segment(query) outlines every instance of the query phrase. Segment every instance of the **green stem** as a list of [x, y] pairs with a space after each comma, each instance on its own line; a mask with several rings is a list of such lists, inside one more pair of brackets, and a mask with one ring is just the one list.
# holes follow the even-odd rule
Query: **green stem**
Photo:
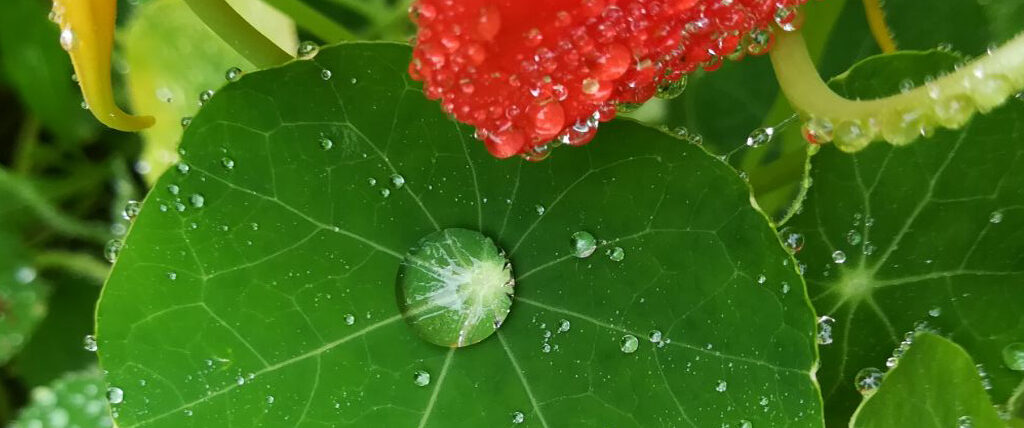
[[30, 183], [9, 173], [0, 167], [0, 190], [8, 192], [9, 196], [24, 203], [37, 217], [55, 231], [68, 236], [102, 244], [111, 238], [106, 228], [100, 225], [87, 223], [62, 213], [39, 193]]
[[825, 142], [831, 141], [834, 135], [840, 148], [849, 151], [858, 151], [878, 137], [895, 144], [907, 144], [919, 136], [928, 134], [935, 125], [955, 129], [964, 125], [976, 111], [986, 112], [998, 106], [1015, 93], [1024, 89], [1024, 32], [999, 48], [953, 72], [924, 85], [896, 95], [870, 100], [849, 100], [833, 92], [820, 77], [808, 53], [805, 41], [799, 32], [776, 31], [776, 44], [770, 56], [781, 88], [794, 110], [810, 118], [804, 132]]
[[109, 272], [110, 264], [89, 255], [81, 253], [61, 250], [52, 250], [37, 254], [34, 265], [41, 270], [54, 269], [77, 275], [93, 281], [100, 285], [104, 283]]
[[292, 55], [286, 52], [261, 33], [240, 15], [224, 0], [184, 0], [194, 13], [212, 30], [223, 40], [245, 58], [258, 67], [265, 68], [279, 65], [293, 59]]
[[12, 164], [12, 169], [15, 174], [22, 176], [26, 176], [32, 167], [33, 155], [37, 146], [38, 140], [38, 133], [40, 128], [39, 121], [29, 115], [23, 123], [18, 133], [14, 157]]
[[346, 40], [356, 40], [357, 38], [354, 34], [344, 27], [301, 0], [265, 0], [268, 4], [284, 13], [293, 19], [297, 25], [308, 31], [317, 37], [327, 42], [334, 42]]

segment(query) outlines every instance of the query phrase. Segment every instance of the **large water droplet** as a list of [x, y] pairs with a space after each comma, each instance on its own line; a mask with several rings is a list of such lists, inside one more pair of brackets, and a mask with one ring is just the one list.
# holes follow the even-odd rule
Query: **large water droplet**
[[525, 415], [521, 412], [517, 411], [512, 413], [512, 423], [515, 424], [522, 424], [525, 420]]
[[1004, 217], [1004, 214], [1000, 211], [995, 211], [991, 213], [989, 218], [989, 222], [993, 224], [998, 224], [1002, 222]]
[[197, 193], [193, 194], [189, 197], [189, 201], [192, 206], [196, 208], [202, 208], [205, 204], [205, 197], [202, 195]]
[[69, 26], [63, 28], [60, 33], [59, 39], [61, 47], [65, 50], [69, 51], [74, 48], [75, 42], [75, 37], [73, 32]]
[[846, 253], [840, 250], [837, 250], [832, 253], [832, 260], [837, 264], [842, 264], [846, 262], [847, 258]]
[[397, 279], [398, 302], [405, 319], [424, 340], [444, 347], [461, 347], [480, 342], [495, 332], [510, 312], [514, 287], [511, 266], [505, 255], [491, 239], [476, 231], [452, 228], [432, 233], [421, 239], [405, 254]]
[[586, 258], [593, 254], [597, 247], [597, 240], [593, 235], [585, 231], [579, 231], [571, 234], [570, 245], [574, 256], [581, 258]]
[[832, 123], [828, 119], [811, 117], [802, 125], [802, 134], [807, 142], [817, 145], [824, 144], [832, 141], [834, 137], [834, 128]]

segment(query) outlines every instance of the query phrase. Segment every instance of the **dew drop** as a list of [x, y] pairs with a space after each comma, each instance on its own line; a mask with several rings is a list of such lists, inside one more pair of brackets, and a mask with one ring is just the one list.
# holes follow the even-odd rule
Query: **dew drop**
[[243, 73], [241, 69], [237, 67], [231, 67], [226, 71], [225, 75], [225, 79], [229, 82], [234, 82], [240, 79]]
[[93, 335], [86, 335], [83, 339], [83, 348], [87, 351], [92, 352], [96, 352], [98, 349], [98, 345], [96, 339]]
[[1003, 348], [1002, 352], [1003, 360], [1007, 367], [1012, 370], [1019, 371], [1024, 371], [1024, 343], [1019, 342], [1015, 343], [1012, 343]]
[[391, 182], [393, 186], [395, 189], [399, 189], [403, 187], [406, 183], [406, 182], [405, 178], [401, 175], [397, 174], [395, 174], [391, 176]]
[[423, 370], [416, 370], [413, 375], [413, 381], [416, 386], [423, 387], [429, 385], [430, 381], [430, 374]]
[[957, 428], [973, 428], [974, 426], [973, 422], [973, 418], [965, 415], [958, 418], [957, 421]]
[[223, 157], [221, 160], [221, 165], [227, 170], [232, 170], [235, 166], [235, 162], [232, 158], [228, 157]]
[[124, 393], [122, 389], [117, 387], [111, 387], [107, 389], [106, 397], [111, 404], [119, 404], [123, 402], [124, 398]]
[[850, 153], [859, 151], [866, 147], [874, 138], [874, 133], [872, 128], [856, 120], [848, 120], [839, 123], [835, 130], [834, 141], [836, 145], [840, 150]]
[[656, 344], [661, 342], [663, 337], [663, 335], [661, 331], [656, 329], [655, 330], [651, 330], [648, 335], [648, 337], [649, 341]]
[[782, 241], [790, 252], [795, 254], [804, 248], [805, 239], [802, 234], [794, 231], [790, 228], [784, 228], [780, 233]]
[[847, 255], [841, 250], [837, 250], [832, 253], [832, 260], [837, 264], [841, 264], [845, 263], [847, 259]]
[[319, 145], [321, 149], [326, 151], [332, 149], [334, 145], [333, 141], [322, 133], [318, 139]]
[[1004, 218], [1004, 214], [1000, 211], [995, 211], [990, 214], [989, 221], [992, 224], [998, 224], [1002, 222]]
[[186, 128], [190, 125], [192, 121], [192, 117], [188, 116], [186, 116], [181, 119], [180, 123], [182, 128], [184, 129]]
[[571, 327], [571, 325], [570, 321], [563, 319], [559, 320], [559, 325], [557, 331], [559, 333], [564, 333], [569, 331]]
[[104, 256], [110, 263], [114, 263], [117, 259], [123, 246], [123, 242], [116, 239], [112, 239], [105, 244], [104, 251]]
[[70, 27], [65, 27], [60, 31], [59, 41], [62, 48], [66, 51], [70, 51], [74, 47], [75, 43], [75, 37], [73, 32]]
[[592, 255], [595, 251], [597, 247], [597, 240], [593, 235], [585, 231], [579, 231], [571, 234], [570, 245], [574, 256], [578, 258], [586, 258]]
[[639, 341], [636, 336], [629, 334], [623, 336], [620, 340], [620, 348], [621, 352], [628, 354], [634, 353], [638, 349], [639, 345]]
[[199, 100], [199, 104], [202, 105], [209, 101], [213, 96], [215, 91], [211, 90], [205, 90], [200, 93], [198, 98]]
[[273, 404], [275, 401], [275, 397], [272, 395], [268, 395], [265, 400], [267, 404]]
[[611, 261], [619, 262], [623, 260], [625, 256], [624, 250], [620, 247], [615, 247], [608, 250], [606, 254]]
[[133, 220], [137, 217], [141, 210], [141, 202], [134, 200], [129, 200], [126, 204], [123, 210], [123, 215], [124, 219], [129, 220]]
[[346, 325], [350, 325], [350, 326], [354, 324], [356, 320], [356, 318], [353, 314], [349, 313], [344, 316], [344, 321]]
[[856, 245], [860, 244], [862, 240], [862, 236], [858, 231], [854, 230], [847, 231], [846, 240], [850, 245]]
[[190, 195], [189, 200], [190, 204], [195, 208], [202, 208], [205, 204], [205, 197], [202, 195], [197, 193]]
[[319, 51], [319, 46], [315, 42], [309, 41], [303, 41], [298, 45], [297, 52], [297, 56], [301, 59], [310, 59], [314, 57]]
[[390, 195], [391, 194], [391, 190], [387, 188], [381, 188], [379, 192], [382, 197], [384, 198], [388, 198]]
[[941, 307], [932, 307], [928, 312], [929, 316], [934, 317], [938, 317], [940, 316], [942, 311]]
[[320, 75], [321, 79], [326, 81], [331, 79], [332, 75], [331, 71], [326, 69], [322, 69]]
[[535, 208], [535, 210], [538, 215], [542, 215], [545, 213], [546, 209], [544, 206], [540, 205], [536, 205]]
[[722, 380], [718, 380], [717, 385], [716, 383], [715, 390], [718, 392], [726, 392], [728, 387], [728, 385], [726, 381]]
[[817, 324], [818, 330], [816, 338], [818, 345], [828, 345], [833, 342], [832, 331], [835, 321], [834, 319], [828, 316], [823, 316], [818, 319]]
[[771, 126], [767, 128], [760, 128], [753, 130], [746, 140], [746, 145], [749, 147], [760, 147], [772, 141], [775, 131]]
[[832, 141], [834, 137], [834, 131], [833, 124], [828, 119], [811, 117], [802, 125], [802, 134], [806, 141], [812, 144], [818, 145], [827, 143]]
[[656, 97], [663, 99], [674, 99], [681, 95], [685, 90], [687, 86], [687, 76], [683, 76], [677, 80], [673, 80], [666, 78], [659, 82]]
[[879, 369], [870, 367], [859, 370], [855, 376], [854, 383], [855, 388], [864, 396], [869, 396], [875, 392], [881, 384], [884, 372]]
[[517, 411], [512, 413], [512, 423], [515, 424], [522, 424], [525, 420], [525, 415], [521, 412]]

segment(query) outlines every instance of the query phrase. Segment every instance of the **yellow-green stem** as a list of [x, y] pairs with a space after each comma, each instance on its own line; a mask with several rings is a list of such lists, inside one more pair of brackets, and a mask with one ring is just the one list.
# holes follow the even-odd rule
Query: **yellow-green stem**
[[1024, 89], [1024, 32], [1002, 46], [954, 71], [924, 85], [896, 95], [870, 100], [849, 100], [833, 92], [817, 73], [800, 32], [776, 31], [776, 43], [771, 53], [771, 60], [783, 93], [797, 112], [812, 121], [826, 124], [829, 134], [823, 142], [832, 140], [831, 132], [852, 127], [857, 131], [858, 141], [836, 141], [844, 143], [840, 148], [849, 151], [859, 150], [872, 140], [880, 137], [894, 144], [906, 144], [938, 125], [949, 128], [957, 128], [963, 125], [976, 110], [986, 112], [999, 105], [1015, 93]]
[[240, 15], [224, 0], [184, 0], [193, 12], [212, 30], [231, 47], [255, 65], [262, 68], [276, 66], [293, 59], [292, 55], [286, 52], [261, 33]]

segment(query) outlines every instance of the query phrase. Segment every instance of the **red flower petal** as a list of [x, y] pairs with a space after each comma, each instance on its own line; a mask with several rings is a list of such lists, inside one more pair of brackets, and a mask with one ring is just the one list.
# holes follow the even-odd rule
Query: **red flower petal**
[[720, 66], [723, 57], [738, 58], [745, 53], [762, 54], [772, 44], [767, 29], [774, 19], [787, 26], [793, 19], [792, 8], [806, 0], [419, 0], [412, 9], [413, 17], [420, 27], [409, 72], [415, 79], [424, 81], [426, 96], [441, 100], [444, 110], [461, 121], [476, 127], [491, 153], [502, 158], [520, 154], [532, 156], [548, 152], [550, 142], [582, 146], [592, 138], [599, 122], [612, 119], [618, 103], [643, 103], [664, 86], [699, 68], [711, 70]]

